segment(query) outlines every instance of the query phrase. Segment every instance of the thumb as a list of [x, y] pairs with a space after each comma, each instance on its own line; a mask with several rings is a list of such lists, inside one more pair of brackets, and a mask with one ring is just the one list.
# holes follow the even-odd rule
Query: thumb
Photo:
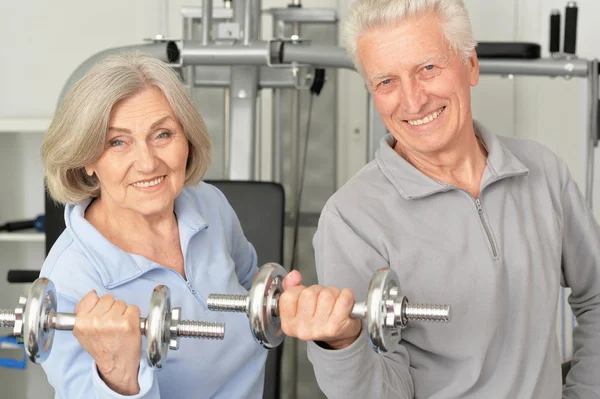
[[284, 278], [283, 283], [283, 290], [285, 291], [293, 287], [301, 285], [302, 281], [302, 277], [301, 273], [296, 270], [293, 270]]

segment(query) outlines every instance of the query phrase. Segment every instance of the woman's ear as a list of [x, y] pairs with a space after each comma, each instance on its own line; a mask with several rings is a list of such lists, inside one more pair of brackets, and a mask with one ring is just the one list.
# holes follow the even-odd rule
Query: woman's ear
[[85, 167], [85, 171], [87, 175], [91, 177], [92, 176], [94, 175], [94, 170], [92, 165], [86, 165]]

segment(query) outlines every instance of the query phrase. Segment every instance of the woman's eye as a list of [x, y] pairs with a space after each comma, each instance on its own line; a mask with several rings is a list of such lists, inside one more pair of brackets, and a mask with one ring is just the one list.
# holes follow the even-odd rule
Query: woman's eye
[[116, 140], [111, 140], [109, 143], [111, 147], [116, 147], [121, 146], [125, 143], [121, 140], [115, 139]]
[[171, 132], [166, 131], [162, 132], [156, 137], [160, 139], [164, 139], [169, 137], [173, 134]]

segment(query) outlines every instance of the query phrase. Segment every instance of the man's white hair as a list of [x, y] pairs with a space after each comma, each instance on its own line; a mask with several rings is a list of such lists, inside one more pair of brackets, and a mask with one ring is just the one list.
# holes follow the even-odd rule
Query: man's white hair
[[362, 69], [357, 53], [358, 41], [367, 30], [380, 26], [395, 24], [403, 18], [433, 13], [439, 17], [443, 25], [443, 30], [446, 38], [450, 44], [461, 56], [463, 60], [469, 59], [476, 44], [473, 36], [471, 24], [467, 10], [462, 0], [357, 0], [352, 6], [343, 28], [343, 38], [349, 55], [358, 71], [362, 74]]

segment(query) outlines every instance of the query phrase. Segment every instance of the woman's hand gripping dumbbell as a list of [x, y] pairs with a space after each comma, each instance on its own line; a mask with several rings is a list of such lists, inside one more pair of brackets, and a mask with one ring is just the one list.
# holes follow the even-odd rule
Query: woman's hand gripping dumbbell
[[[273, 348], [281, 344], [285, 337], [285, 332], [304, 340], [321, 340], [333, 347], [340, 348], [354, 341], [359, 336], [361, 328], [360, 320], [365, 319], [371, 345], [379, 353], [393, 352], [399, 344], [401, 329], [405, 328], [409, 321], [450, 322], [450, 305], [411, 304], [406, 297], [400, 295], [397, 274], [389, 268], [379, 269], [370, 280], [366, 302], [355, 302], [352, 292], [347, 289], [340, 291], [334, 288], [312, 287], [293, 287], [289, 289], [302, 291], [301, 295], [306, 295], [310, 297], [302, 301], [302, 306], [297, 307], [298, 303], [280, 303], [280, 298], [283, 292], [283, 282], [287, 272], [281, 265], [271, 263], [262, 266], [254, 279], [253, 284], [248, 295], [232, 295], [210, 294], [207, 301], [209, 310], [247, 313], [255, 340], [267, 348]], [[330, 319], [330, 323], [322, 328], [332, 331], [302, 331], [308, 326], [295, 321], [313, 319], [315, 315], [321, 315], [323, 320]], [[289, 312], [292, 308], [298, 312], [311, 312], [310, 316], [297, 318], [293, 315], [287, 313], [284, 318], [292, 322], [281, 324], [280, 311]], [[320, 307], [315, 308], [317, 304], [317, 296], [327, 289], [326, 301], [320, 300]], [[288, 299], [297, 301], [297, 297], [290, 295]]]
[[18, 306], [14, 311], [0, 310], [0, 327], [13, 327], [13, 335], [23, 342], [27, 356], [33, 363], [41, 363], [46, 360], [52, 348], [55, 330], [71, 330], [82, 346], [99, 364], [104, 357], [107, 361], [103, 364], [114, 363], [114, 357], [135, 361], [135, 370], [138, 366], [141, 350], [141, 336], [146, 335], [146, 356], [149, 366], [160, 370], [164, 365], [168, 349], [177, 350], [179, 337], [224, 339], [224, 323], [203, 322], [180, 320], [181, 308], [171, 308], [170, 291], [167, 286], [159, 285], [152, 292], [148, 316], [144, 318], [140, 317], [139, 309], [134, 305], [128, 306], [122, 301], [116, 301], [110, 294], [99, 298], [94, 291], [90, 292], [76, 305], [75, 314], [57, 312], [56, 290], [51, 280], [44, 278], [39, 278], [32, 284], [28, 298], [20, 297]]

